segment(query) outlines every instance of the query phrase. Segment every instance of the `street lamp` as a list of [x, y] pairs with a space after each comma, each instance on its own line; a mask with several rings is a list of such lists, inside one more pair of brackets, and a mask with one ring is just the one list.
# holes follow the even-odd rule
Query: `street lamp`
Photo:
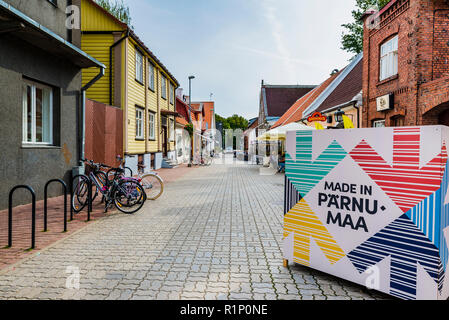
[[194, 129], [193, 122], [191, 114], [191, 81], [196, 78], [193, 75], [188, 77], [189, 83], [189, 117], [190, 121], [192, 124], [192, 136], [191, 147], [191, 151], [189, 157], [189, 163], [188, 167], [192, 167], [192, 158], [194, 143], [193, 144], [195, 134]]

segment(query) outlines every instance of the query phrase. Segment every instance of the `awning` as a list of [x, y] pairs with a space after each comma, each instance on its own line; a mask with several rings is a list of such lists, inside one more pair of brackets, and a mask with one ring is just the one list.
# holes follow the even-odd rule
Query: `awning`
[[268, 131], [261, 136], [256, 139], [259, 141], [282, 141], [286, 140], [286, 134], [288, 131], [307, 130], [314, 130], [316, 129], [302, 124], [296, 123], [291, 123], [284, 126], [276, 128], [272, 130]]
[[168, 116], [173, 116], [177, 117], [181, 115], [178, 112], [166, 110], [161, 110], [160, 113], [161, 111], [161, 115]]
[[0, 0], [0, 34], [10, 34], [39, 48], [55, 56], [68, 60], [80, 68], [99, 67], [106, 68], [106, 66], [77, 47], [64, 39], [49, 29], [29, 17], [23, 13], [2, 0]]

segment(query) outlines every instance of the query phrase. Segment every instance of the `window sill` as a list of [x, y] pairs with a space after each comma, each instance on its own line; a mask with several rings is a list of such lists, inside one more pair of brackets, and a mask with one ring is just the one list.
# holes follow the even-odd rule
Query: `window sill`
[[24, 149], [59, 149], [60, 151], [61, 147], [59, 146], [48, 145], [30, 144], [22, 144], [21, 148]]
[[151, 137], [148, 141], [156, 142], [156, 139], [151, 139]]
[[135, 138], [136, 141], [145, 141], [145, 139], [143, 138]]
[[135, 79], [136, 82], [143, 86], [144, 86], [143, 82], [139, 81], [141, 80]]
[[153, 89], [149, 87], [148, 90], [149, 90], [154, 93], [155, 93], [155, 89]]
[[390, 77], [378, 82], [376, 85], [377, 86], [383, 85], [384, 84], [390, 82], [399, 78], [399, 75], [397, 74], [395, 75]]

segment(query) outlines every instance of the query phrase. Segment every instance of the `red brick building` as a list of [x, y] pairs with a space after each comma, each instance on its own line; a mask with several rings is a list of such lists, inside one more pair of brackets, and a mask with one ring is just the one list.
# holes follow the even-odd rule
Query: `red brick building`
[[393, 0], [379, 12], [367, 12], [364, 17], [365, 26], [363, 74], [363, 110], [362, 121], [364, 127], [383, 126], [406, 126], [442, 124], [449, 125], [449, 2], [445, 0]]

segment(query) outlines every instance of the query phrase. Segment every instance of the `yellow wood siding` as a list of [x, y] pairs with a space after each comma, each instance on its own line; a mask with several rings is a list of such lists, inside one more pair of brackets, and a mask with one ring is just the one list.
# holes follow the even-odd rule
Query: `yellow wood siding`
[[[104, 64], [107, 68], [105, 71], [105, 75], [90, 88], [87, 90], [87, 98], [101, 102], [106, 104], [110, 104], [110, 97], [109, 93], [110, 89], [110, 70], [114, 68], [114, 65], [110, 66], [110, 57], [109, 59], [110, 52], [109, 48], [114, 42], [113, 34], [82, 34], [82, 42], [81, 49], [85, 52]], [[98, 75], [98, 68], [89, 68], [87, 69], [83, 69], [82, 74], [82, 80], [83, 86], [87, 84], [93, 78]]]
[[[148, 88], [147, 89], [148, 106], [148, 110], [155, 113], [155, 140], [153, 141], [149, 141], [149, 152], [158, 152], [159, 150], [160, 128], [160, 124], [158, 111], [157, 104], [157, 95], [156, 91], [157, 87], [156, 79], [156, 72], [157, 68], [155, 66], [153, 70], [154, 73], [155, 85], [154, 87], [155, 91], [153, 91]], [[148, 72], [148, 59], [147, 61], [147, 70]], [[148, 80], [147, 84], [148, 82], [149, 84], [149, 78]], [[146, 72], [145, 72], [146, 75], [148, 73]]]
[[[136, 81], [136, 44], [132, 41], [128, 41], [128, 73], [127, 77], [128, 85], [128, 101], [127, 105], [128, 109], [128, 152], [131, 154], [145, 154], [145, 141], [136, 140], [136, 105], [145, 108], [145, 86]], [[148, 140], [148, 132], [147, 127], [148, 121], [144, 116], [144, 137]], [[143, 72], [144, 82], [145, 83], [146, 72]]]
[[104, 11], [97, 7], [88, 0], [82, 0], [81, 9], [81, 31], [120, 31], [124, 29], [123, 26], [118, 23], [106, 13]]

